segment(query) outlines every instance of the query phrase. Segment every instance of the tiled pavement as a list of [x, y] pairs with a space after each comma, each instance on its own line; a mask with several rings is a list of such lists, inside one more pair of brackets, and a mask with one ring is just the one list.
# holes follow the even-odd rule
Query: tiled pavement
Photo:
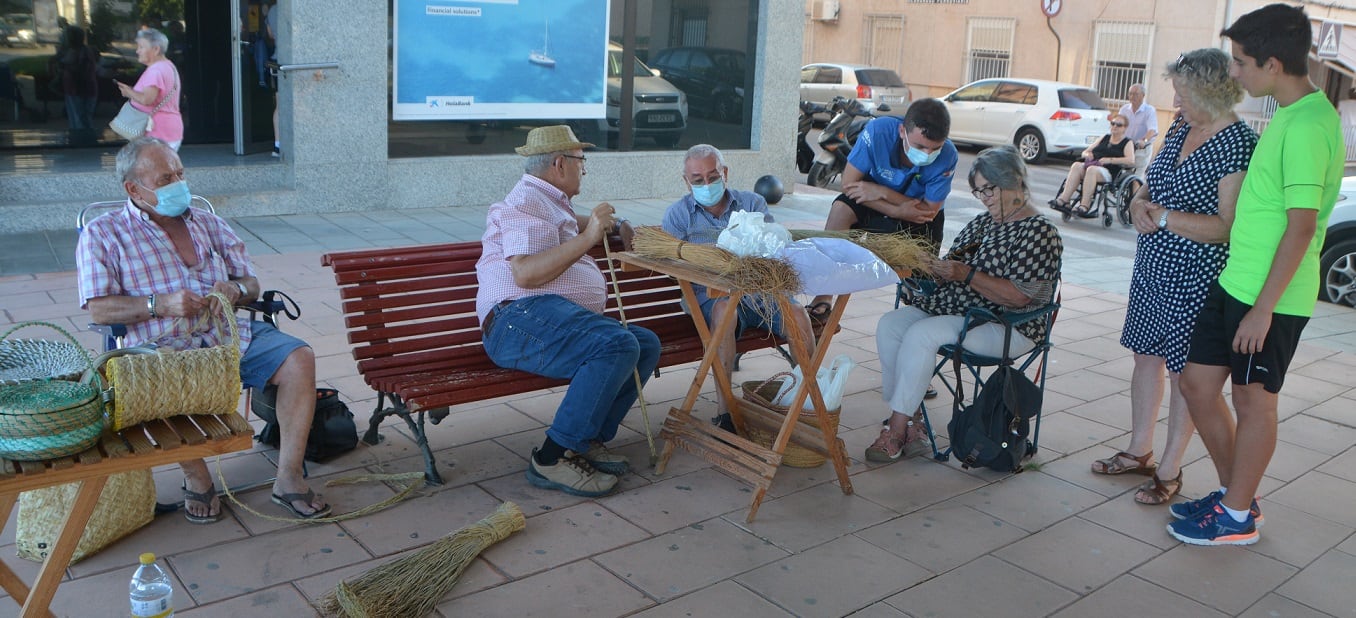
[[[1025, 473], [1008, 477], [917, 457], [886, 465], [865, 464], [860, 457], [883, 417], [873, 331], [877, 316], [892, 304], [887, 291], [854, 296], [832, 353], [849, 353], [860, 363], [850, 382], [841, 420], [856, 494], [842, 495], [829, 468], [782, 470], [753, 524], [745, 524], [749, 488], [694, 457], [678, 452], [663, 477], [643, 468], [625, 478], [620, 492], [589, 501], [531, 488], [522, 477], [527, 455], [550, 418], [561, 393], [540, 392], [462, 407], [429, 434], [447, 483], [386, 511], [338, 524], [310, 526], [262, 520], [236, 509], [216, 525], [194, 527], [172, 514], [71, 568], [53, 603], [58, 616], [117, 615], [138, 552], [153, 551], [165, 558], [176, 581], [176, 607], [183, 616], [301, 616], [315, 613], [310, 603], [339, 582], [485, 516], [503, 499], [517, 502], [528, 516], [527, 529], [486, 551], [438, 606], [439, 615], [737, 616], [1352, 616], [1356, 610], [1356, 428], [1356, 310], [1320, 304], [1281, 398], [1280, 443], [1261, 490], [1268, 523], [1258, 544], [1247, 548], [1198, 548], [1179, 545], [1165, 534], [1166, 510], [1139, 506], [1131, 500], [1137, 478], [1093, 476], [1088, 464], [1126, 445], [1131, 357], [1118, 343], [1129, 260], [1069, 255], [1036, 463]], [[478, 238], [481, 214], [466, 208], [390, 214], [315, 215], [238, 219], [266, 286], [284, 289], [303, 302], [304, 316], [284, 327], [314, 345], [321, 381], [340, 390], [362, 421], [376, 399], [358, 376], [346, 342], [332, 276], [318, 264], [322, 250]], [[79, 330], [87, 319], [75, 302], [73, 272], [0, 276], [3, 323], [43, 318]], [[392, 421], [384, 427], [385, 442], [310, 468], [315, 482], [366, 472], [421, 470], [421, 463], [405, 429]], [[666, 371], [646, 388], [653, 424], [679, 398], [695, 372], [691, 366]], [[274, 450], [257, 449], [220, 460], [226, 479], [238, 483], [270, 477]], [[824, 216], [825, 198], [807, 191], [776, 207], [780, 220], [814, 227]], [[1184, 494], [1197, 497], [1215, 488], [1213, 468], [1197, 440], [1188, 451]], [[392, 494], [386, 485], [328, 487], [326, 497], [344, 512]], [[648, 461], [640, 415], [633, 411], [619, 442], [637, 465]], [[37, 565], [15, 558], [12, 521], [0, 536], [0, 558], [30, 579]], [[618, 205], [634, 222], [655, 223], [665, 203], [657, 199]], [[755, 379], [785, 368], [776, 356], [747, 358], [737, 379]], [[247, 504], [266, 513], [281, 514], [261, 488], [241, 495]], [[177, 497], [178, 472], [157, 471], [162, 502]], [[940, 426], [948, 416], [945, 398], [932, 405]], [[0, 605], [0, 616], [16, 614], [14, 605]], [[952, 216], [957, 229], [970, 216]], [[96, 338], [77, 335], [92, 348]]]

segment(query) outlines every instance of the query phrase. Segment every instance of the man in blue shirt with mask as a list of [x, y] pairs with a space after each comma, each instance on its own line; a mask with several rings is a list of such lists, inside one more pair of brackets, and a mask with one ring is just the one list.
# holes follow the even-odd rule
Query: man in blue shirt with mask
[[[757, 193], [727, 188], [728, 168], [719, 150], [705, 143], [690, 147], [684, 158], [683, 181], [690, 191], [667, 208], [661, 225], [665, 231], [680, 240], [693, 243], [714, 244], [720, 234], [729, 224], [732, 212], [762, 212], [765, 221], [772, 222], [765, 199]], [[744, 297], [738, 307], [737, 326], [724, 341], [719, 342], [718, 356], [728, 379], [732, 371], [735, 357], [735, 340], [746, 328], [760, 328], [783, 335], [782, 317], [774, 305], [763, 309], [757, 306], [758, 301], [752, 297]], [[704, 286], [693, 285], [700, 310], [708, 325], [712, 325], [731, 308], [728, 297], [710, 298]], [[725, 401], [720, 401], [720, 413], [712, 422], [730, 431], [735, 430]], [[806, 333], [810, 331], [809, 316], [803, 311], [796, 311], [792, 317]]]
[[[949, 140], [950, 118], [945, 105], [938, 99], [928, 98], [913, 102], [903, 118], [881, 117], [868, 122], [850, 153], [842, 178], [843, 193], [834, 200], [825, 225], [825, 230], [840, 231], [858, 229], [883, 233], [905, 232], [930, 240], [935, 252], [941, 246], [944, 220], [943, 206], [950, 189], [958, 159], [957, 150]], [[830, 309], [827, 297], [816, 297], [809, 306], [811, 317], [826, 317]]]

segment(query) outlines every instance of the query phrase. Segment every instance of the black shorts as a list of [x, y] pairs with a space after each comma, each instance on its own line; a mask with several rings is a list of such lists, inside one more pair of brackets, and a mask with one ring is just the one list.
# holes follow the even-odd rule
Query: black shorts
[[1252, 307], [1234, 298], [1215, 281], [1211, 287], [1192, 333], [1187, 362], [1203, 365], [1230, 367], [1233, 383], [1239, 385], [1261, 383], [1266, 391], [1276, 394], [1281, 390], [1288, 367], [1297, 349], [1303, 329], [1308, 321], [1307, 317], [1273, 314], [1271, 324], [1263, 343], [1262, 351], [1254, 354], [1241, 354], [1233, 352], [1232, 343], [1241, 320]]
[[845, 194], [841, 194], [834, 200], [842, 202], [849, 206], [856, 216], [856, 222], [850, 229], [859, 229], [879, 233], [889, 233], [906, 232], [913, 236], [929, 239], [934, 249], [934, 254], [940, 250], [943, 236], [944, 222], [944, 210], [939, 211], [932, 221], [922, 224], [914, 223], [890, 217], [865, 205], [860, 204]]

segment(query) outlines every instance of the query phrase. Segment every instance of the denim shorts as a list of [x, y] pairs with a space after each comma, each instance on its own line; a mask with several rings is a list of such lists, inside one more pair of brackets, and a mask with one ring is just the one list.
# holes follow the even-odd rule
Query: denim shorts
[[262, 321], [251, 321], [252, 339], [240, 362], [240, 375], [244, 388], [263, 388], [290, 354], [297, 349], [309, 346], [304, 341], [280, 331], [274, 326]]
[[[739, 339], [747, 329], [755, 328], [764, 330], [781, 337], [786, 337], [781, 312], [775, 303], [764, 301], [761, 297], [745, 296], [741, 300], [738, 310], [735, 329], [735, 337]], [[720, 298], [708, 298], [701, 305], [700, 310], [709, 328], [715, 329], [715, 323], [713, 314], [714, 305]], [[759, 307], [765, 307], [766, 311], [760, 311]], [[769, 323], [768, 317], [772, 318]]]

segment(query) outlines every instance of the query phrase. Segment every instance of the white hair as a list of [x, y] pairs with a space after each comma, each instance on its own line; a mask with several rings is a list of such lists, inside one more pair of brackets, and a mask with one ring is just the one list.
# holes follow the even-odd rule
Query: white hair
[[719, 167], [727, 167], [723, 155], [720, 150], [713, 146], [708, 144], [697, 144], [688, 149], [684, 158], [684, 167], [688, 161], [705, 159], [714, 156]]

